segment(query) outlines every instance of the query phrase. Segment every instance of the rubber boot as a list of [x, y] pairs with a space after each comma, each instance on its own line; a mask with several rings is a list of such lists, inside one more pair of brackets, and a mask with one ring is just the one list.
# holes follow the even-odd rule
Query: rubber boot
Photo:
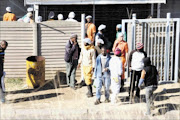
[[90, 98], [88, 97], [93, 97], [92, 88], [92, 86], [90, 85], [87, 86], [88, 90], [87, 97]]

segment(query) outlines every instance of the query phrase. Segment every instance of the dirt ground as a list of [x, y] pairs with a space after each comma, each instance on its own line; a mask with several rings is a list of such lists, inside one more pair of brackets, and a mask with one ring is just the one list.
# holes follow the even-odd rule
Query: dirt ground
[[145, 89], [141, 89], [141, 99], [138, 101], [136, 98], [133, 104], [130, 104], [128, 98], [128, 91], [129, 83], [127, 82], [125, 86], [126, 90], [125, 92], [122, 92], [118, 94], [119, 102], [113, 106], [111, 103], [104, 103], [104, 94], [101, 98], [102, 103], [98, 105], [93, 105], [96, 99], [95, 94], [95, 88], [93, 89], [94, 97], [90, 98], [86, 97], [87, 88], [85, 87], [80, 88], [75, 91], [65, 85], [61, 85], [60, 88], [55, 88], [52, 82], [45, 85], [45, 86], [38, 90], [30, 89], [26, 89], [24, 85], [22, 88], [19, 85], [17, 90], [16, 86], [12, 86], [11, 90], [9, 87], [6, 97], [7, 103], [1, 104], [0, 118], [1, 120], [6, 119], [6, 120], [21, 119], [31, 120], [38, 119], [36, 120], [55, 119], [114, 119], [121, 119], [142, 120], [146, 119], [161, 120], [180, 120], [180, 83], [171, 83], [161, 84], [155, 92], [156, 96], [154, 102], [156, 108], [152, 110], [153, 116], [145, 116], [144, 113], [146, 112], [145, 95]]

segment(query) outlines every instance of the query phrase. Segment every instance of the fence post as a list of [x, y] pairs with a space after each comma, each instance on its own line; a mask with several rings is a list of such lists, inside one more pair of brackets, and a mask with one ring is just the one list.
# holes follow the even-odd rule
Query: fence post
[[136, 14], [133, 14], [132, 17], [133, 22], [132, 23], [132, 43], [131, 47], [133, 51], [135, 48], [136, 41], [135, 43], [136, 39], [136, 33], [135, 35], [136, 31]]
[[85, 14], [81, 14], [81, 48], [83, 45], [83, 40], [85, 37]]
[[180, 18], [177, 22], [177, 24], [176, 29], [177, 27], [176, 32], [176, 44], [175, 57], [175, 82], [178, 82], [178, 74], [179, 72], [178, 67], [180, 70], [179, 66], [180, 62], [179, 64], [180, 60], [180, 56], [179, 55], [180, 51], [179, 53], [180, 41]]
[[33, 54], [34, 56], [38, 56], [38, 34], [37, 27], [37, 23], [33, 23]]
[[169, 62], [169, 57], [170, 53], [169, 55], [170, 40], [170, 18], [171, 14], [169, 13], [167, 13], [167, 19], [166, 28], [166, 32], [165, 47], [165, 61], [164, 59], [165, 63], [164, 76], [164, 80], [167, 81], [168, 81], [169, 77], [169, 64], [170, 60]]

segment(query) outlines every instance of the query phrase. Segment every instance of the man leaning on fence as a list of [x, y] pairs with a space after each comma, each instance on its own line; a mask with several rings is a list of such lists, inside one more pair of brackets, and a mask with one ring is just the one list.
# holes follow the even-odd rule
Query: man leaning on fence
[[77, 41], [78, 36], [76, 34], [72, 34], [66, 45], [65, 50], [65, 55], [64, 59], [66, 62], [66, 75], [67, 85], [71, 87], [72, 89], [76, 90], [75, 84], [76, 68], [77, 70], [78, 61], [80, 53], [80, 49], [79, 45]]

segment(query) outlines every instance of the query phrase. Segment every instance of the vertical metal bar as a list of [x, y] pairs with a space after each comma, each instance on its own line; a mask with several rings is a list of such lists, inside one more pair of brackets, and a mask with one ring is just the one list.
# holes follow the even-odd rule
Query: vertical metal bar
[[144, 23], [144, 50], [147, 51], [147, 45], [146, 47], [147, 37], [147, 23]]
[[95, 25], [95, 16], [96, 18], [95, 14], [95, 10], [96, 12], [95, 7], [95, 0], [93, 0], [93, 22]]
[[34, 56], [38, 56], [38, 34], [37, 31], [38, 33], [37, 28], [37, 23], [33, 23], [33, 54]]
[[136, 49], [135, 48], [135, 43], [136, 37], [135, 39], [136, 35], [136, 14], [133, 14], [133, 17], [132, 28], [133, 26], [132, 31], [132, 50]]
[[175, 71], [174, 69], [175, 73], [175, 82], [178, 82], [178, 74], [179, 60], [179, 48], [180, 40], [179, 42], [180, 38], [180, 18], [177, 22], [176, 29], [176, 44], [175, 57]]
[[157, 8], [157, 18], [160, 18], [160, 13], [161, 7], [161, 3], [158, 3]]
[[151, 7], [151, 14], [153, 17], [154, 13], [154, 4], [152, 2]]
[[154, 31], [154, 25], [152, 23], [152, 27], [151, 38], [151, 60], [153, 65], [153, 40], [154, 36], [153, 38], [154, 34], [153, 35]]
[[34, 4], [35, 17], [34, 21], [37, 22], [39, 14], [39, 5], [36, 5]]
[[[163, 73], [162, 75], [163, 71], [164, 65], [163, 67], [164, 59], [164, 54], [163, 56], [164, 50], [164, 23], [162, 23], [162, 32], [161, 45], [161, 80], [164, 80], [162, 79]], [[165, 78], [165, 75], [164, 76]]]
[[174, 23], [173, 21], [172, 28], [172, 39], [171, 52], [171, 82], [173, 79], [173, 69], [174, 61], [173, 63], [174, 53], [174, 31], [175, 33], [174, 28]]
[[141, 23], [141, 43], [145, 44], [144, 43], [143, 37], [144, 35], [144, 30], [143, 23]]
[[81, 48], [83, 45], [83, 40], [85, 37], [85, 14], [81, 14]]
[[147, 47], [148, 45], [147, 50], [148, 57], [150, 57], [150, 43], [149, 45], [150, 41], [150, 36], [151, 26], [152, 25], [148, 24], [148, 43]]
[[170, 13], [167, 13], [167, 19], [166, 28], [166, 32], [165, 47], [165, 80], [166, 82], [168, 78], [169, 80], [169, 49], [170, 37], [169, 36], [170, 32], [169, 34], [170, 26]]
[[158, 51], [157, 55], [158, 53], [157, 60], [157, 68], [159, 72], [159, 65], [160, 53], [160, 32], [161, 34], [160, 30], [161, 24], [159, 24], [158, 29], [158, 48], [157, 53]]
[[156, 45], [156, 40], [157, 36], [156, 38], [157, 34], [157, 23], [155, 23], [155, 32], [154, 37], [155, 35], [155, 39], [154, 48], [155, 46], [154, 51], [154, 64], [156, 67], [156, 59], [157, 55], [156, 52], [157, 54], [156, 50], [157, 44]]

